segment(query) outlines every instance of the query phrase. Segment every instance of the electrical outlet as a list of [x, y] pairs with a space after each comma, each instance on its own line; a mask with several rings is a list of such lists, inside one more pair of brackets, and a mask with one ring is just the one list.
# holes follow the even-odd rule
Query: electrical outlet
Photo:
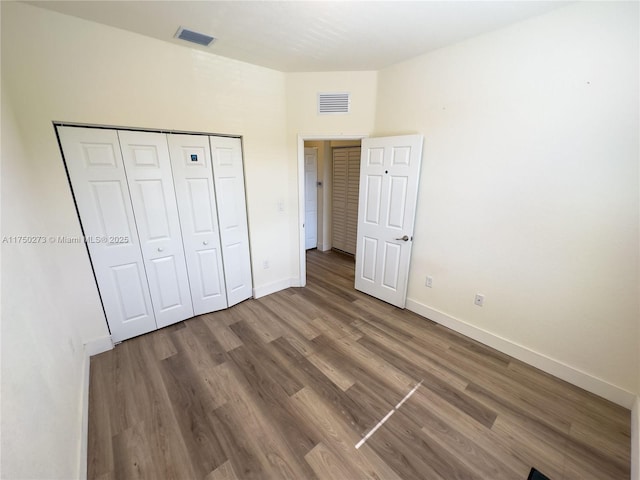
[[270, 267], [269, 262], [268, 260], [264, 260], [263, 263], [263, 269], [269, 269]]
[[485, 296], [482, 294], [479, 293], [475, 295], [474, 303], [476, 306], [480, 306], [480, 307], [484, 305]]
[[433, 277], [429, 276], [426, 277], [425, 285], [426, 287], [431, 288], [433, 287]]

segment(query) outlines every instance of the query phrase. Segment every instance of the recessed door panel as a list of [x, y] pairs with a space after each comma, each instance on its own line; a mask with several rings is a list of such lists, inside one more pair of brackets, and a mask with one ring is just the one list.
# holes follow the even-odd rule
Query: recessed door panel
[[123, 323], [130, 323], [150, 315], [148, 308], [148, 304], [145, 300], [146, 279], [138, 263], [129, 263], [131, 264], [112, 266], [111, 268], [113, 276], [114, 288], [118, 293], [119, 297], [119, 302], [122, 309]]
[[398, 176], [394, 176], [390, 178], [389, 205], [387, 216], [387, 227], [401, 230], [405, 224], [405, 212], [407, 188], [408, 179], [406, 177]]
[[119, 131], [118, 133], [138, 232], [157, 324], [161, 327], [192, 317], [194, 313], [184, 252], [166, 134], [149, 132]]
[[236, 230], [241, 229], [241, 218], [245, 217], [244, 212], [240, 213], [237, 204], [225, 200], [231, 199], [237, 196], [236, 192], [239, 190], [243, 192], [243, 188], [238, 184], [239, 178], [235, 176], [231, 177], [227, 177], [222, 175], [217, 176], [218, 197], [223, 199], [224, 207], [219, 212], [220, 226], [222, 230], [231, 234]]
[[[232, 294], [237, 291], [241, 290], [246, 286], [242, 272], [240, 269], [235, 270], [231, 268], [226, 275], [226, 281], [228, 292]], [[225, 253], [225, 260], [232, 264], [237, 264], [241, 263], [243, 256], [243, 247], [242, 243], [235, 243], [227, 246]]]
[[365, 194], [366, 199], [364, 217], [364, 222], [375, 225], [380, 224], [380, 203], [381, 199], [382, 177], [381, 175], [369, 175], [366, 177]]
[[114, 146], [110, 143], [101, 143], [87, 142], [81, 144], [82, 157], [86, 168], [97, 167], [107, 167], [118, 168], [118, 162], [114, 148]]
[[213, 194], [213, 183], [211, 179], [205, 178], [185, 178], [188, 194], [188, 214], [191, 218], [193, 227], [193, 232], [198, 234], [215, 233], [214, 224], [216, 222], [213, 217], [215, 213], [213, 207], [215, 200]]
[[[117, 245], [125, 241], [128, 242], [132, 238], [130, 222], [127, 210], [128, 192], [123, 192], [123, 187], [127, 188], [121, 181], [115, 180], [108, 181], [89, 181], [88, 186], [91, 192], [96, 215], [100, 229], [97, 233], [106, 238], [108, 245]], [[116, 243], [116, 239], [120, 240]]]
[[368, 167], [373, 166], [382, 166], [384, 162], [384, 148], [373, 147], [366, 150], [366, 164]]
[[[172, 162], [179, 162], [182, 157], [182, 163], [185, 168], [192, 170], [211, 169], [210, 158], [210, 150], [208, 145], [200, 145], [203, 136], [183, 135], [173, 135], [169, 137], [169, 142], [172, 159]], [[174, 152], [172, 148], [176, 139], [187, 142], [184, 145], [175, 151], [176, 158], [173, 160]]]
[[382, 263], [382, 286], [390, 289], [394, 291], [398, 288], [398, 275], [400, 256], [400, 245], [396, 243], [385, 242]]
[[64, 157], [90, 254], [97, 283], [113, 341], [117, 342], [157, 329], [132, 208], [116, 130], [75, 127], [57, 127]]
[[225, 146], [223, 141], [217, 140], [221, 137], [212, 137], [216, 139], [216, 164], [220, 167], [234, 167], [234, 145], [229, 144]]
[[159, 153], [156, 145], [140, 145], [130, 144], [128, 145], [132, 163], [137, 167], [141, 167], [160, 168], [160, 163]]
[[162, 313], [170, 309], [180, 308], [185, 302], [181, 297], [180, 292], [181, 292], [176, 265], [176, 260], [174, 256], [167, 256], [165, 257], [156, 257], [150, 262], [153, 266], [151, 275], [155, 276], [154, 281], [158, 286], [159, 299], [158, 308]]
[[361, 263], [362, 269], [361, 275], [362, 279], [375, 283], [376, 273], [377, 239], [365, 237], [363, 240], [363, 247], [361, 250], [361, 254], [363, 258]]
[[218, 215], [215, 198], [209, 140], [208, 136], [192, 135], [169, 135], [168, 140], [173, 176], [177, 199], [184, 247], [191, 290], [191, 298], [196, 315], [223, 309], [228, 306], [218, 224]]
[[228, 305], [231, 306], [252, 296], [252, 281], [244, 183], [241, 142], [239, 138], [220, 137], [210, 136], [214, 183], [220, 223], [220, 235]]
[[198, 259], [199, 277], [203, 298], [207, 299], [220, 298], [224, 298], [224, 289], [221, 280], [224, 274], [219, 269], [219, 260], [221, 256], [219, 249], [210, 249], [197, 251]]
[[411, 157], [411, 147], [407, 146], [398, 146], [391, 149], [392, 155], [391, 164], [395, 166], [409, 166]]
[[148, 180], [135, 180], [132, 182], [137, 192], [137, 198], [140, 203], [138, 210], [137, 221], [139, 225], [145, 233], [148, 240], [162, 240], [169, 239], [171, 235], [170, 220], [168, 217], [170, 210], [167, 204], [167, 200], [173, 200], [165, 198], [165, 187], [162, 179], [150, 179]]

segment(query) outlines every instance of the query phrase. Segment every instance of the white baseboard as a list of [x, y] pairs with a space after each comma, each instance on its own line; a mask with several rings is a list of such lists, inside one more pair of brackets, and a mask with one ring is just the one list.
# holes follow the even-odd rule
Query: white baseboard
[[82, 390], [81, 392], [82, 398], [82, 426], [80, 452], [78, 478], [82, 480], [87, 480], [88, 431], [89, 399], [90, 365], [90, 357], [109, 350], [113, 349], [113, 344], [110, 336], [105, 336], [88, 341], [84, 345], [84, 352]]
[[632, 409], [631, 422], [631, 480], [640, 480], [640, 395], [635, 400], [634, 405]]
[[432, 320], [453, 330], [524, 362], [552, 375], [613, 402], [626, 408], [632, 408], [636, 396], [630, 392], [554, 359], [536, 352], [530, 349], [463, 321], [412, 299], [407, 299], [406, 308], [420, 315]]
[[298, 277], [293, 277], [288, 281], [290, 282], [289, 287], [297, 287], [295, 288], [302, 287], [302, 286]]
[[325, 245], [321, 243], [318, 243], [316, 248], [317, 248], [318, 251], [325, 252], [331, 250], [331, 244]]
[[258, 298], [286, 289], [286, 288], [299, 286], [299, 278], [285, 278], [269, 284], [253, 288], [253, 297], [257, 299]]
[[87, 358], [109, 350], [113, 349], [113, 344], [111, 336], [105, 336], [103, 337], [95, 338], [85, 343], [84, 347]]
[[80, 452], [78, 478], [81, 480], [86, 480], [88, 472], [87, 470], [88, 438], [89, 390], [90, 372], [90, 356], [85, 354], [83, 366], [82, 400], [82, 424]]

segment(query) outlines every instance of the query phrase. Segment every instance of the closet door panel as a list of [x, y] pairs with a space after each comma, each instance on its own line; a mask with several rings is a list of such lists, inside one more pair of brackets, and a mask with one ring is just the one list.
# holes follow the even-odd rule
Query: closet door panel
[[193, 316], [193, 309], [185, 260], [168, 148], [165, 134], [149, 132], [119, 131], [118, 133], [135, 217], [139, 235], [154, 310], [158, 327], [166, 326]]
[[332, 226], [332, 247], [355, 255], [357, 240], [357, 227], [359, 191], [360, 155], [361, 147], [347, 147], [343, 148], [334, 148], [333, 153]]
[[172, 135], [168, 139], [173, 175], [188, 272], [191, 288], [191, 295], [195, 314], [197, 315], [227, 308], [227, 299], [225, 285], [225, 273], [223, 265], [218, 224], [209, 141], [207, 136], [193, 135]]
[[117, 134], [115, 130], [97, 129], [77, 127], [57, 127], [71, 183], [92, 263], [113, 341], [118, 342], [156, 329], [156, 325], [144, 267]]
[[347, 251], [347, 239], [346, 218], [347, 214], [348, 176], [348, 152], [344, 149], [333, 149], [333, 169], [332, 192], [332, 247], [343, 251]]
[[354, 147], [349, 149], [348, 172], [348, 188], [346, 203], [346, 247], [345, 251], [355, 254], [357, 243], [358, 209], [359, 197], [360, 165], [361, 157], [361, 147]]
[[241, 140], [235, 138], [209, 136], [212, 158], [214, 182], [216, 194], [216, 203], [218, 208], [220, 232], [228, 305], [232, 306], [252, 296], [252, 281], [245, 195]]

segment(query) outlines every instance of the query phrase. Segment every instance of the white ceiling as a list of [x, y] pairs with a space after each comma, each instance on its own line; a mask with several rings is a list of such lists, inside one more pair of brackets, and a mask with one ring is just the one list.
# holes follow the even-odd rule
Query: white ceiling
[[[548, 11], [568, 3], [561, 1], [451, 1], [150, 1], [104, 1], [100, 0], [70, 1], [27, 1], [33, 5], [130, 31], [187, 47], [200, 49], [219, 55], [287, 72], [322, 71], [376, 70], [441, 47]], [[180, 25], [218, 38], [211, 47], [201, 47], [173, 38]]]

